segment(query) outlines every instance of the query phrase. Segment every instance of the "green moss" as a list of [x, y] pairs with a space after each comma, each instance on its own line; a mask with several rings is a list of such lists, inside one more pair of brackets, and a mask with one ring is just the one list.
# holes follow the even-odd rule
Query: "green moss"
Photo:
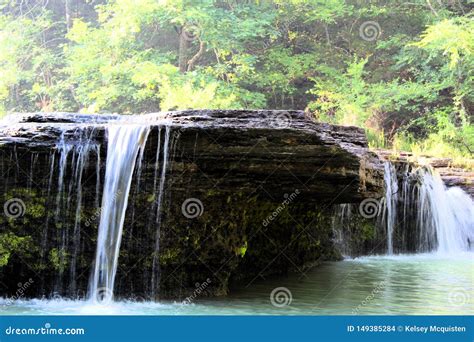
[[41, 218], [45, 216], [45, 212], [46, 212], [45, 208], [43, 204], [35, 203], [33, 204], [31, 204], [26, 207], [26, 213], [27, 215], [31, 215], [34, 218]]
[[242, 247], [241, 246], [238, 252], [238, 255], [239, 253], [241, 257], [244, 257], [247, 251], [248, 245], [246, 240], [245, 243]]
[[64, 250], [60, 250], [56, 248], [54, 248], [50, 250], [49, 255], [49, 260], [53, 268], [58, 271], [62, 272], [66, 269], [67, 265], [67, 254]]
[[361, 236], [363, 240], [373, 240], [375, 237], [375, 227], [373, 223], [368, 221], [363, 221], [360, 226], [360, 230]]
[[179, 258], [180, 253], [179, 249], [175, 248], [173, 249], [167, 249], [161, 253], [160, 258], [160, 262], [162, 265], [166, 265], [178, 261], [178, 256]]
[[8, 233], [0, 234], [0, 268], [8, 264], [10, 257], [13, 253], [18, 253], [16, 254], [23, 255], [27, 251], [31, 245], [32, 241], [31, 237], [28, 236], [24, 237], [17, 236], [9, 231]]

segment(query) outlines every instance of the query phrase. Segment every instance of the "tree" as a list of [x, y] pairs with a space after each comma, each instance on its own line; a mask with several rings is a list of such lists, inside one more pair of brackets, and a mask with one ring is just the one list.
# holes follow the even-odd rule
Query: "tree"
[[472, 4], [468, 1], [395, 1], [381, 0], [365, 3], [353, 0], [117, 0], [18, 1], [0, 0], [0, 111], [66, 111], [142, 113], [164, 110], [194, 108], [287, 108], [304, 109], [318, 120], [366, 127], [373, 144], [382, 146], [397, 145], [412, 149], [418, 144], [427, 150], [444, 142], [447, 151], [468, 156], [474, 149], [472, 145], [473, 75], [474, 70]]

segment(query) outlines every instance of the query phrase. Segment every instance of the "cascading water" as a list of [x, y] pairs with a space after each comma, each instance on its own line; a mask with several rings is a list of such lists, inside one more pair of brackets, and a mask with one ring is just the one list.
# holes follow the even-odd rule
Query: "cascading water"
[[[161, 218], [161, 209], [163, 198], [164, 188], [167, 169], [169, 152], [170, 128], [168, 125], [165, 129], [165, 134], [163, 154], [162, 170], [160, 180], [158, 192], [158, 196], [156, 214], [156, 226], [157, 226], [155, 238], [155, 249], [153, 257], [152, 273], [151, 282], [151, 294], [154, 299], [156, 296], [156, 290], [159, 285], [159, 278], [160, 274], [159, 265], [159, 258]], [[161, 140], [161, 130], [160, 128], [155, 168], [155, 175], [154, 188], [156, 194], [156, 183], [157, 175], [159, 167], [159, 160]]]
[[384, 162], [384, 167], [385, 198], [383, 205], [384, 205], [382, 220], [386, 226], [387, 242], [387, 254], [393, 254], [393, 239], [394, 229], [396, 222], [397, 217], [398, 187], [398, 182], [396, 170], [393, 164], [389, 162]]
[[365, 251], [355, 250], [348, 242], [353, 242], [355, 237], [367, 234], [360, 229], [365, 225], [349, 214], [355, 213], [357, 209], [351, 210], [350, 204], [337, 205], [333, 223], [333, 229], [335, 236], [334, 244], [343, 255], [355, 255], [379, 253], [383, 251], [380, 247], [386, 246], [385, 253], [389, 255], [396, 253], [418, 253], [435, 252], [441, 254], [456, 254], [461, 252], [472, 251], [474, 247], [474, 203], [471, 197], [460, 188], [456, 187], [446, 188], [439, 174], [429, 166], [425, 166], [414, 169], [408, 164], [397, 165], [386, 161], [384, 166], [385, 196], [378, 201], [378, 214], [375, 219], [374, 243], [364, 247]]
[[112, 298], [123, 227], [133, 173], [139, 152], [144, 148], [150, 129], [148, 125], [125, 124], [123, 125], [109, 125], [108, 130], [108, 142], [105, 178], [97, 246], [96, 259], [90, 287], [90, 298], [97, 301]]
[[474, 202], [462, 189], [455, 187], [447, 189], [438, 173], [430, 168], [421, 168], [416, 174], [418, 178], [417, 191], [418, 214], [416, 223], [419, 234], [419, 244], [421, 248], [426, 249], [432, 248], [441, 253], [456, 253], [465, 251], [469, 251], [474, 244]]
[[333, 241], [336, 247], [340, 252], [344, 256], [350, 256], [353, 252], [348, 242], [352, 239], [352, 233], [349, 227], [350, 223], [353, 213], [353, 205], [349, 204], [340, 204], [335, 207], [334, 213], [332, 217], [332, 225], [334, 237], [333, 236]]
[[[56, 207], [54, 214], [54, 221], [56, 226], [62, 227], [62, 229], [57, 231], [59, 244], [57, 247], [59, 265], [69, 265], [69, 280], [64, 287], [64, 268], [60, 267], [57, 276], [58, 277], [55, 288], [55, 293], [68, 293], [75, 296], [76, 288], [76, 269], [81, 240], [81, 224], [83, 175], [88, 165], [89, 160], [94, 153], [98, 157], [97, 162], [100, 162], [100, 145], [93, 140], [95, 133], [94, 129], [79, 129], [69, 132], [65, 128], [62, 133], [59, 141], [56, 145], [56, 149], [59, 156], [59, 167], [57, 184]], [[48, 186], [47, 197], [50, 197], [55, 165], [55, 154], [52, 155], [50, 167], [50, 174]], [[49, 218], [47, 218], [43, 231], [44, 237], [41, 245], [46, 246], [49, 225], [48, 227]], [[75, 212], [73, 224], [66, 219], [70, 212]], [[73, 136], [73, 139], [66, 138], [66, 133]], [[65, 179], [70, 179], [69, 183], [65, 183]], [[45, 259], [41, 261], [45, 264]]]
[[81, 140], [75, 151], [77, 151], [76, 164], [75, 168], [73, 170], [73, 176], [76, 182], [76, 205], [74, 225], [72, 241], [73, 247], [70, 268], [70, 287], [71, 293], [75, 293], [76, 289], [76, 272], [77, 258], [79, 253], [81, 234], [81, 221], [82, 199], [82, 183], [84, 171], [87, 165], [91, 150], [98, 156], [100, 155], [100, 145], [95, 144], [91, 144], [91, 138], [93, 135], [93, 129], [90, 135], [83, 144]]

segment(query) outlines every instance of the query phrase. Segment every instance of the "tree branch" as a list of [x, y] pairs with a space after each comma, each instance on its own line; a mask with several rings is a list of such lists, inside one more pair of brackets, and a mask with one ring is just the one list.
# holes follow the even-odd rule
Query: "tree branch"
[[200, 44], [199, 45], [199, 49], [197, 53], [189, 60], [187, 64], [188, 64], [187, 71], [192, 71], [194, 67], [195, 64], [202, 55], [204, 52], [205, 47], [205, 43], [201, 40], [199, 40]]

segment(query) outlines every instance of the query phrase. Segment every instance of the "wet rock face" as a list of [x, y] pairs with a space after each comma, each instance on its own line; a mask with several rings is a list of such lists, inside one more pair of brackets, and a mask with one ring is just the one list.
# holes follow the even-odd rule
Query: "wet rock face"
[[[381, 197], [383, 193], [383, 166], [375, 155], [369, 152], [363, 129], [315, 123], [298, 111], [183, 111], [153, 114], [131, 118], [131, 122], [151, 125], [143, 159], [134, 174], [124, 228], [116, 282], [117, 297], [148, 298], [153, 294], [162, 298], [185, 298], [194, 295], [198, 286], [200, 296], [227, 294], [232, 284], [249, 282], [259, 277], [302, 269], [319, 261], [339, 258], [333, 246], [331, 225], [332, 205], [339, 203], [357, 203], [368, 197]], [[17, 283], [32, 278], [36, 283], [25, 296], [51, 295], [82, 296], [86, 293], [95, 253], [107, 149], [106, 126], [112, 124], [125, 124], [114, 115], [86, 115], [57, 113], [18, 115], [6, 125], [0, 122], [0, 171], [3, 176], [0, 186], [2, 204], [14, 198], [24, 202], [22, 215], [0, 215], [0, 294], [14, 294]], [[162, 176], [166, 125], [169, 131], [169, 157], [160, 214], [157, 208], [157, 188]], [[154, 257], [159, 254], [159, 267], [153, 267]], [[57, 144], [66, 140], [69, 150]], [[196, 285], [206, 281], [205, 289]], [[83, 145], [90, 146], [85, 155]]]
[[[338, 126], [313, 122], [300, 111], [215, 111], [188, 111], [161, 113], [142, 116], [139, 121], [156, 127], [163, 124], [160, 120], [167, 119], [174, 139], [180, 144], [172, 160], [180, 171], [198, 175], [194, 181], [202, 183], [203, 188], [218, 186], [222, 191], [240, 189], [254, 190], [259, 186], [271, 193], [283, 194], [293, 190], [299, 184], [303, 195], [323, 201], [329, 200], [335, 203], [350, 203], [368, 197], [380, 196], [383, 187], [382, 166], [376, 155], [368, 151], [364, 132], [361, 128]], [[119, 116], [110, 115], [58, 114], [29, 114], [18, 116], [15, 123], [0, 129], [0, 145], [5, 145], [4, 150], [12, 146], [23, 146], [28, 149], [47, 151], [54, 147], [62, 134], [72, 140], [79, 140], [78, 136], [86, 130], [93, 131], [92, 140], [104, 143], [104, 131], [107, 124], [123, 124], [117, 122]], [[153, 153], [156, 147], [153, 143], [147, 145], [147, 151]]]

